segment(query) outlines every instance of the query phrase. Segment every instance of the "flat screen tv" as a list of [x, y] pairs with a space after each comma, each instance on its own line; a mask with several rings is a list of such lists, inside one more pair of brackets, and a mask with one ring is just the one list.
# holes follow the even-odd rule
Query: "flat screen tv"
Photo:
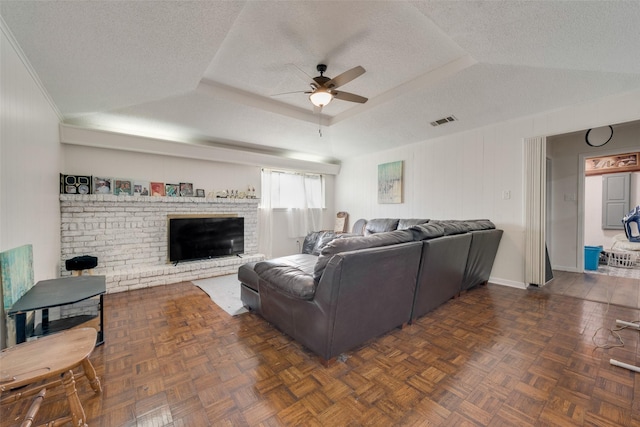
[[188, 216], [170, 216], [168, 220], [168, 242], [169, 262], [177, 263], [183, 261], [238, 255], [244, 253], [244, 217], [238, 217], [200, 216], [196, 217]]

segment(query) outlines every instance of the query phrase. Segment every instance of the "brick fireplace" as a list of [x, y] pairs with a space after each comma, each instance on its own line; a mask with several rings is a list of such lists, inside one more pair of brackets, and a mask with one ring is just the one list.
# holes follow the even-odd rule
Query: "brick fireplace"
[[[212, 277], [236, 272], [239, 266], [245, 263], [264, 259], [263, 255], [258, 253], [258, 199], [218, 199], [187, 197], [170, 197], [95, 195], [60, 195], [61, 223], [61, 277], [72, 274], [65, 269], [65, 260], [81, 255], [90, 255], [98, 257], [98, 265], [93, 274], [106, 275], [107, 292], [116, 292]], [[167, 262], [167, 216], [176, 214], [198, 215], [217, 214], [226, 214], [244, 217], [244, 235], [245, 253], [242, 257], [234, 256], [179, 263], [175, 266]]]

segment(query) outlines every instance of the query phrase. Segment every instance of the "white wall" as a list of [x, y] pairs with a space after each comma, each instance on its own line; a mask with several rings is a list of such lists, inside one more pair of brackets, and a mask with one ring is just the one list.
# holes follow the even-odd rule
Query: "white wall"
[[194, 189], [199, 188], [205, 189], [206, 194], [212, 191], [231, 190], [246, 191], [249, 185], [256, 188], [259, 197], [260, 181], [260, 168], [255, 166], [248, 166], [151, 154], [63, 144], [63, 173], [67, 174], [88, 175], [118, 178], [127, 178], [170, 183], [191, 182]]
[[[523, 186], [525, 179], [523, 156], [523, 138], [544, 135], [554, 135], [608, 124], [637, 120], [640, 116], [639, 90], [568, 108], [497, 124], [447, 137], [430, 140], [381, 153], [375, 153], [354, 158], [344, 163], [336, 181], [336, 209], [348, 211], [352, 218], [400, 217], [449, 218], [488, 218], [505, 231], [500, 246], [491, 276], [493, 282], [524, 288], [524, 207]], [[397, 205], [377, 205], [377, 164], [403, 159], [405, 163], [404, 203]], [[503, 191], [510, 191], [510, 199], [502, 199]], [[577, 253], [575, 241], [571, 252]]]
[[[616, 125], [612, 140], [603, 147], [590, 147], [585, 143], [584, 138], [587, 127], [580, 131], [557, 135], [548, 138], [548, 148], [547, 153], [552, 162], [551, 235], [547, 237], [552, 268], [565, 271], [582, 271], [583, 266], [579, 264], [579, 254], [578, 243], [580, 239], [578, 226], [580, 215], [584, 215], [584, 244], [610, 247], [612, 238], [622, 230], [601, 230], [601, 202], [602, 184], [600, 175], [585, 177], [579, 171], [581, 158], [635, 151], [640, 151], [640, 122], [632, 122]], [[584, 178], [584, 198], [580, 198], [580, 185]], [[632, 194], [637, 194], [638, 188], [636, 184], [632, 189]], [[636, 199], [632, 195], [631, 205], [636, 207]]]
[[[21, 51], [14, 46], [13, 39], [0, 19], [1, 40], [0, 53], [0, 200], [0, 252], [26, 244], [33, 244], [33, 264], [35, 281], [57, 277], [60, 249], [59, 197], [58, 174], [60, 170], [61, 152], [58, 140], [58, 114], [23, 60]], [[0, 307], [0, 343], [4, 343], [4, 311]]]

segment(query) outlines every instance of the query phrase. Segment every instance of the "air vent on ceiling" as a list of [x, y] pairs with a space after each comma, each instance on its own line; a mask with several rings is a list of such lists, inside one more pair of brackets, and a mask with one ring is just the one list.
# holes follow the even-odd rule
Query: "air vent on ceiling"
[[432, 122], [430, 124], [435, 127], [436, 126], [442, 125], [449, 122], [456, 121], [458, 120], [454, 117], [456, 116], [449, 116]]

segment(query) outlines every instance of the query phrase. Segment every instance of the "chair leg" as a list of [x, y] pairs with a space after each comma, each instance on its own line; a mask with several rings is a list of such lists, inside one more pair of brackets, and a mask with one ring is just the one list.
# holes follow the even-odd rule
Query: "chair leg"
[[87, 427], [85, 414], [77, 393], [73, 371], [69, 370], [62, 375], [62, 381], [66, 394], [70, 409], [73, 425], [79, 427]]
[[96, 394], [101, 394], [102, 390], [100, 381], [96, 374], [95, 370], [87, 356], [82, 362], [83, 369], [86, 376], [92, 388]]
[[20, 427], [31, 427], [36, 416], [39, 410], [46, 393], [46, 388], [41, 390], [31, 404], [27, 413]]

